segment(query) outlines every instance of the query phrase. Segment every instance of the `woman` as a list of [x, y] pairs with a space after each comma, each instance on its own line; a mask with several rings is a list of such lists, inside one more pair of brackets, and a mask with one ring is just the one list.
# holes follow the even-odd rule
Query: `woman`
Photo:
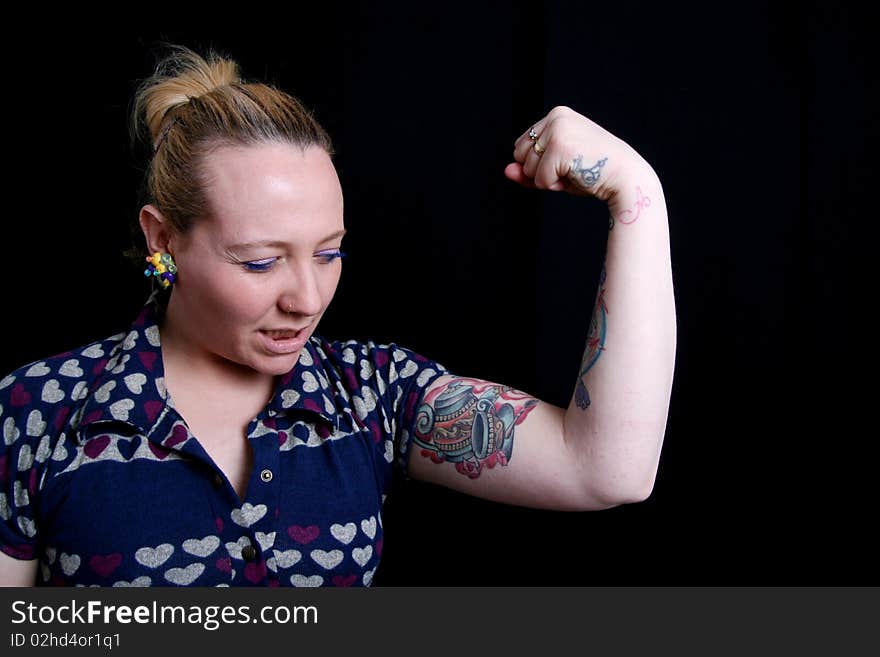
[[149, 200], [138, 216], [147, 247], [146, 272], [157, 289], [128, 331], [68, 353], [24, 366], [0, 381], [0, 420], [4, 439], [0, 467], [0, 583], [8, 585], [337, 585], [369, 585], [383, 551], [382, 509], [394, 466], [411, 476], [488, 499], [541, 508], [588, 511], [643, 500], [653, 487], [666, 422], [675, 353], [675, 319], [665, 204], [657, 175], [633, 149], [572, 109], [557, 107], [518, 138], [506, 176], [523, 186], [597, 197], [609, 204], [612, 233], [586, 349], [571, 404], [564, 410], [497, 383], [450, 375], [443, 366], [397, 345], [326, 341], [315, 332], [340, 280], [344, 228], [342, 191], [331, 159], [331, 140], [297, 101], [274, 88], [240, 81], [235, 62], [176, 47], [137, 92], [133, 121], [146, 123], [155, 152], [148, 173]]

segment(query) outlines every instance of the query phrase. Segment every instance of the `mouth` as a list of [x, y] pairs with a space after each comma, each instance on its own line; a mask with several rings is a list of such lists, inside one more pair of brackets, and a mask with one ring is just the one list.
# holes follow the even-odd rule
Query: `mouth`
[[261, 341], [265, 349], [271, 354], [280, 355], [290, 354], [295, 352], [304, 347], [308, 331], [308, 327], [304, 327], [299, 329], [287, 328], [262, 329], [258, 332], [262, 337]]
[[270, 338], [276, 340], [290, 339], [296, 337], [306, 329], [284, 329], [269, 329], [261, 330], [261, 332]]

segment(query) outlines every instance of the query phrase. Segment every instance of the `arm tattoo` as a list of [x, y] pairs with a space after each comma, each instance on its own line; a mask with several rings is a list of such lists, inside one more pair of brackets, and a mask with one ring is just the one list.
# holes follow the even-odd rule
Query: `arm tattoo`
[[[651, 199], [648, 197], [643, 195], [641, 188], [637, 186], [636, 189], [637, 195], [637, 199], [633, 209], [625, 210], [622, 211], [617, 218], [619, 222], [626, 225], [634, 223], [640, 216], [642, 209], [651, 206]], [[612, 214], [612, 228], [614, 219]]]
[[579, 178], [583, 185], [588, 188], [594, 186], [598, 181], [600, 177], [600, 170], [607, 162], [607, 157], [600, 159], [596, 164], [591, 167], [586, 167], [582, 166], [583, 156], [579, 154], [573, 160], [570, 174]]
[[497, 463], [505, 467], [511, 459], [515, 426], [523, 422], [530, 411], [538, 404], [538, 400], [513, 388], [470, 378], [457, 378], [447, 385], [430, 392], [418, 410], [414, 440], [421, 448], [421, 456], [430, 458], [435, 463], [452, 462], [460, 473], [472, 479], [479, 477], [484, 466], [492, 469]]
[[583, 357], [575, 393], [575, 401], [578, 407], [585, 410], [590, 406], [591, 400], [583, 380], [585, 376], [598, 360], [605, 348], [605, 343], [607, 327], [607, 307], [604, 296], [605, 292], [604, 284], [606, 279], [606, 271], [603, 265], [600, 277], [597, 298], [590, 326], [586, 349]]

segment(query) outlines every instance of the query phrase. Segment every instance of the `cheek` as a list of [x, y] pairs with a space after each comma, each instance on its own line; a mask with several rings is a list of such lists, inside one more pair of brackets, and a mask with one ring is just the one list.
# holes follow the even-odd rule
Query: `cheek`
[[247, 280], [242, 284], [224, 291], [224, 299], [223, 304], [226, 313], [234, 317], [241, 322], [255, 323], [263, 319], [275, 306], [278, 297], [275, 288], [267, 278], [263, 280], [256, 277], [252, 280]]
[[337, 267], [336, 271], [322, 278], [319, 287], [325, 308], [330, 302], [334, 295], [341, 277], [341, 267]]
[[273, 302], [271, 286], [256, 280], [251, 281], [234, 276], [212, 276], [195, 282], [195, 304], [205, 313], [215, 318], [215, 328], [220, 330], [232, 328], [238, 323], [256, 321], [263, 317]]

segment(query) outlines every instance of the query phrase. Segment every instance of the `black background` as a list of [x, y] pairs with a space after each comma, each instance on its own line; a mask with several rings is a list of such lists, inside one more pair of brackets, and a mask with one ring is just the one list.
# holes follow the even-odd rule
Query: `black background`
[[663, 455], [653, 495], [643, 503], [583, 515], [524, 509], [481, 501], [419, 482], [401, 482], [387, 504], [385, 550], [376, 585], [877, 584], [877, 568], [868, 537], [878, 495], [870, 475], [876, 432], [857, 422], [874, 377], [854, 322], [867, 298], [857, 299], [852, 251], [873, 205], [868, 137], [876, 137], [877, 121], [868, 100], [878, 84], [868, 56], [869, 17], [845, 8], [737, 2], [726, 9], [650, 3], [598, 4], [547, 0], [519, 5], [487, 2], [429, 7], [382, 3], [327, 3], [236, 10], [235, 18], [181, 29], [169, 18], [154, 25], [103, 15], [25, 21], [7, 42], [3, 314], [5, 339], [0, 360], [2, 372], [125, 329], [148, 291], [139, 272], [122, 257], [137, 213], [145, 151], [130, 146], [127, 124], [130, 99], [138, 81], [152, 72], [154, 44], [163, 39], [203, 51], [210, 45], [238, 59], [245, 77], [274, 83], [301, 98], [333, 137], [346, 200], [347, 257], [339, 290], [319, 329], [325, 337], [397, 342], [445, 364], [452, 372], [502, 382], [566, 407], [583, 350], [607, 234], [607, 214], [599, 201], [521, 189], [502, 175], [517, 137], [554, 105], [567, 104], [628, 142], [648, 160], [661, 177], [668, 205], [678, 320], [677, 368]]

